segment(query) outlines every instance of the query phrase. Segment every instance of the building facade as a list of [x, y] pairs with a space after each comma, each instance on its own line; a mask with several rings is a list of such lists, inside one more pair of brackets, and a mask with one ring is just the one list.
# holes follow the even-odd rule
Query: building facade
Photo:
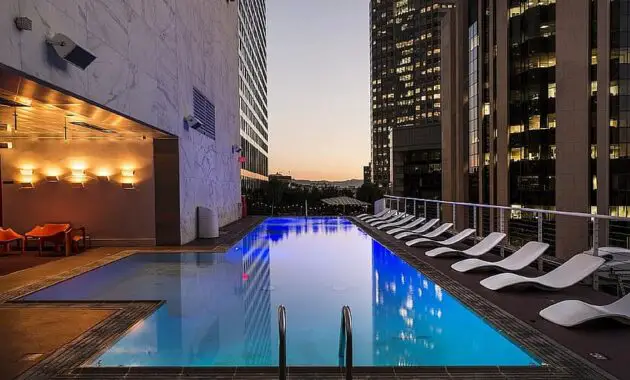
[[371, 183], [372, 181], [372, 175], [371, 168], [372, 168], [371, 164], [368, 165], [363, 167], [363, 182], [366, 183]]
[[[232, 222], [241, 216], [239, 159], [233, 148], [239, 144], [239, 75], [235, 66], [238, 61], [238, 6], [237, 2], [180, 0], [146, 1], [31, 1], [7, 0], [0, 3], [0, 141], [6, 142], [0, 150], [2, 186], [0, 200], [2, 225], [23, 233], [38, 224], [63, 221], [86, 227], [94, 245], [142, 245], [187, 243], [196, 237], [198, 207], [216, 210], [220, 224]], [[72, 54], [63, 54], [59, 40], [74, 41], [63, 46], [79, 46]]]
[[241, 178], [243, 191], [260, 187], [261, 182], [268, 181], [268, 120], [267, 97], [267, 58], [266, 35], [266, 7], [265, 0], [240, 0], [238, 4], [239, 30], [239, 85], [241, 154], [244, 158], [241, 168]]
[[451, 6], [436, 0], [371, 0], [371, 71], [372, 107], [371, 124], [372, 178], [375, 184], [387, 188], [395, 194], [438, 198], [441, 190], [440, 180], [441, 176], [440, 121], [442, 111], [440, 96], [440, 9]]
[[[460, 0], [454, 9], [445, 12], [442, 24], [442, 96], [445, 105], [443, 158], [444, 180], [442, 188], [444, 199], [567, 211], [627, 216], [629, 157], [627, 133], [630, 102], [630, 87], [625, 77], [630, 67], [628, 40], [630, 20], [630, 3], [625, 0]], [[554, 225], [557, 256], [568, 255], [588, 246], [588, 222], [563, 217], [548, 221]], [[496, 228], [496, 216], [491, 215], [480, 220], [486, 229]], [[607, 225], [600, 233], [609, 233]], [[512, 218], [522, 218], [517, 212]]]

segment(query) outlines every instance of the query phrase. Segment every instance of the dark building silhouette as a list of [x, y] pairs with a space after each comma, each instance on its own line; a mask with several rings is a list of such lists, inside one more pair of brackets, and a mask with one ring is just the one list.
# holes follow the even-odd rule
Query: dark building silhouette
[[371, 138], [372, 164], [372, 179], [378, 186], [389, 188], [394, 194], [438, 198], [441, 190], [441, 145], [440, 118], [442, 114], [440, 92], [440, 9], [452, 6], [436, 0], [371, 0], [370, 18], [371, 22], [371, 42], [372, 133]]

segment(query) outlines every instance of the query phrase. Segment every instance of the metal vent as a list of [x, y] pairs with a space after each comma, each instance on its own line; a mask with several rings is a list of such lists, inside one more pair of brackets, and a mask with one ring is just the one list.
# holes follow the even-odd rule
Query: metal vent
[[216, 138], [215, 119], [215, 106], [197, 89], [193, 87], [193, 109], [194, 117], [200, 120], [203, 125], [196, 130], [198, 131], [214, 140]]

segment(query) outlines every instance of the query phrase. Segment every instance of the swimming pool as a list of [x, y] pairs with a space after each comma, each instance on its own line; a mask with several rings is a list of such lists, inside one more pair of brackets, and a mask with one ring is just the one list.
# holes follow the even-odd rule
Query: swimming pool
[[89, 362], [86, 366], [278, 366], [277, 305], [284, 304], [287, 311], [287, 361], [289, 366], [337, 366], [341, 306], [350, 305], [353, 314], [354, 362], [356, 366], [538, 366], [539, 362], [442, 289], [345, 218], [269, 218], [249, 233], [226, 253], [139, 253], [29, 295], [24, 300], [35, 301], [166, 300], [154, 314], [134, 326], [111, 347]]

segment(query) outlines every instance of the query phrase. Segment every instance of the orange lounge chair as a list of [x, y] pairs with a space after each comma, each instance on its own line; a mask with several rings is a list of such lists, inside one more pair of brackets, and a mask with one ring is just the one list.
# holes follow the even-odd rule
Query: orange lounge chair
[[25, 234], [26, 238], [38, 241], [39, 254], [42, 254], [43, 247], [45, 242], [52, 242], [55, 246], [55, 250], [58, 250], [60, 246], [65, 245], [68, 252], [69, 240], [72, 230], [70, 224], [45, 224], [42, 226], [37, 226]]
[[6, 229], [0, 228], [0, 243], [4, 248], [5, 252], [9, 252], [10, 245], [12, 242], [19, 241], [21, 248], [21, 252], [24, 253], [25, 247], [25, 237], [17, 233], [10, 228]]

